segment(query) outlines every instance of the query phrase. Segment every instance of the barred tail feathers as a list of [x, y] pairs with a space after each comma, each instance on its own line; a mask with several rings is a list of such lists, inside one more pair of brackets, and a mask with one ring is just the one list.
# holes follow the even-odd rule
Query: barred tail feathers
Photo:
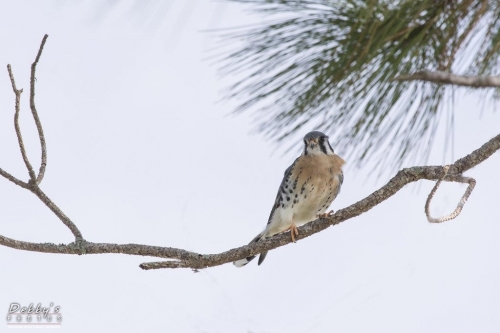
[[[239, 268], [244, 266], [246, 265], [256, 257], [256, 255], [254, 255], [233, 262], [234, 265]], [[264, 238], [264, 232], [260, 232], [249, 244], [255, 243], [259, 241]], [[267, 250], [266, 252], [261, 253], [259, 259], [258, 264], [260, 265], [264, 260], [267, 254]]]

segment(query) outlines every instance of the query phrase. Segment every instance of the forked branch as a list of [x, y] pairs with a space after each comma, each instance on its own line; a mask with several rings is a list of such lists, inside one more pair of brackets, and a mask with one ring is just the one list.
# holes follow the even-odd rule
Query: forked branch
[[41, 123], [35, 105], [35, 81], [36, 67], [39, 61], [45, 44], [48, 37], [46, 34], [43, 38], [36, 57], [31, 67], [30, 88], [30, 106], [33, 118], [36, 125], [41, 146], [41, 165], [37, 176], [36, 175], [27, 155], [19, 123], [20, 105], [20, 100], [23, 89], [17, 89], [17, 87], [10, 63], [7, 67], [13, 91], [15, 95], [15, 108], [14, 125], [17, 138], [22, 157], [29, 174], [29, 182], [23, 182], [2, 169], [0, 169], [0, 175], [20, 186], [31, 191], [71, 230], [77, 241], [81, 241], [83, 238], [81, 233], [74, 223], [53, 203], [39, 187], [44, 175], [47, 162], [47, 158], [46, 143]]
[[[144, 269], [173, 268], [184, 268], [199, 269], [221, 265], [283, 246], [291, 242], [291, 238], [288, 232], [279, 234], [263, 241], [232, 249], [228, 251], [216, 254], [199, 254], [182, 249], [135, 244], [92, 243], [85, 240], [76, 226], [45, 194], [38, 185], [42, 179], [45, 171], [46, 161], [46, 154], [45, 141], [41, 125], [34, 103], [34, 84], [35, 70], [47, 37], [45, 36], [35, 61], [32, 66], [31, 81], [30, 105], [37, 127], [42, 149], [42, 161], [39, 173], [36, 177], [26, 155], [17, 119], [21, 90], [17, 90], [10, 66], [8, 66], [12, 84], [16, 97], [16, 119], [15, 123], [20, 149], [30, 176], [30, 181], [26, 183], [16, 178], [0, 168], [0, 175], [19, 186], [28, 189], [50, 208], [72, 232], [76, 238], [75, 242], [69, 244], [33, 243], [16, 240], [0, 235], [0, 245], [22, 250], [38, 252], [68, 254], [91, 254], [114, 253], [156, 257], [171, 260], [165, 261], [144, 263], [139, 266]], [[365, 198], [345, 208], [326, 218], [321, 218], [311, 222], [299, 228], [298, 240], [308, 237], [329, 227], [358, 216], [391, 197], [406, 185], [422, 179], [438, 181], [429, 196], [426, 205], [426, 213], [430, 222], [440, 222], [454, 218], [458, 215], [474, 186], [475, 180], [463, 176], [464, 172], [483, 162], [500, 149], [500, 135], [497, 135], [475, 151], [447, 166], [417, 166], [401, 170], [385, 185]], [[431, 218], [428, 212], [428, 206], [441, 181], [468, 182], [469, 187], [454, 213], [446, 217], [438, 219]]]

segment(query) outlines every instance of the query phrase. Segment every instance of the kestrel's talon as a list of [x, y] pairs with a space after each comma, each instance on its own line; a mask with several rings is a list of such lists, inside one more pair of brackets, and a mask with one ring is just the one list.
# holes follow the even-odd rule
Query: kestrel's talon
[[319, 214], [316, 216], [319, 218], [328, 218], [332, 216], [333, 214], [334, 216], [334, 212], [335, 211], [331, 210], [327, 213]]
[[289, 230], [290, 230], [292, 242], [296, 243], [295, 236], [298, 236], [299, 233], [297, 228], [295, 224], [293, 224], [291, 225]]

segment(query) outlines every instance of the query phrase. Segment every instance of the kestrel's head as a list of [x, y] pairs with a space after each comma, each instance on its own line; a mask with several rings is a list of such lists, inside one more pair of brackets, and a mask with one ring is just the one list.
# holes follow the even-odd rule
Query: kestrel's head
[[317, 131], [314, 131], [307, 134], [304, 138], [304, 151], [303, 155], [318, 155], [323, 154], [330, 155], [334, 155], [334, 152], [328, 140], [328, 136], [321, 132]]

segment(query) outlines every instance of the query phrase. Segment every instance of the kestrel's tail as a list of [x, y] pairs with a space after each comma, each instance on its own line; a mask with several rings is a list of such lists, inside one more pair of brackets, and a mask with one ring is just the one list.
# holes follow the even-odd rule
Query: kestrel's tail
[[[244, 266], [254, 259], [257, 256], [253, 255], [233, 262], [234, 265], [239, 268]], [[263, 239], [263, 236], [264, 232], [262, 232], [256, 236], [249, 244], [255, 243]], [[263, 262], [268, 252], [267, 251], [262, 253], [261, 253], [259, 257], [258, 264], [259, 265]]]

